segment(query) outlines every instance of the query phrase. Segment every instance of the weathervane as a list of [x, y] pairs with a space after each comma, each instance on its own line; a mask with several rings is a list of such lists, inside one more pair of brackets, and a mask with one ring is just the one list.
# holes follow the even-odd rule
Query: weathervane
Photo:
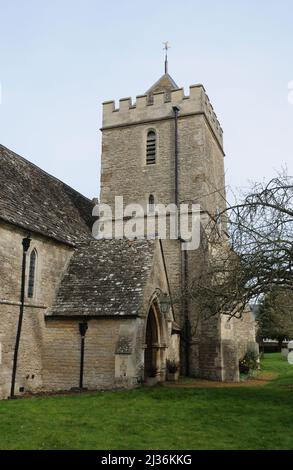
[[168, 72], [168, 49], [170, 48], [169, 41], [165, 41], [163, 42], [164, 46], [163, 50], [165, 50], [165, 74], [169, 73]]

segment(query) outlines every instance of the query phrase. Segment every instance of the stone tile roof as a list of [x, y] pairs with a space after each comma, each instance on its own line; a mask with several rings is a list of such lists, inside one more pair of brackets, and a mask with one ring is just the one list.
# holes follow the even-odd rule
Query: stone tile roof
[[0, 218], [8, 222], [66, 243], [73, 244], [78, 240], [87, 238], [91, 235], [92, 218], [91, 214], [93, 205], [91, 201], [73, 189], [54, 177], [48, 174], [35, 165], [1, 145], [0, 146]]
[[175, 82], [172, 78], [168, 73], [165, 73], [164, 75], [160, 77], [160, 79], [145, 93], [147, 94], [151, 94], [161, 92], [169, 92], [172, 90], [178, 89], [179, 88]]
[[80, 244], [73, 255], [59, 287], [52, 309], [47, 313], [47, 317], [54, 316], [135, 316], [139, 314], [143, 299], [144, 289], [152, 266], [155, 247], [155, 241], [151, 240], [98, 240], [93, 240]]

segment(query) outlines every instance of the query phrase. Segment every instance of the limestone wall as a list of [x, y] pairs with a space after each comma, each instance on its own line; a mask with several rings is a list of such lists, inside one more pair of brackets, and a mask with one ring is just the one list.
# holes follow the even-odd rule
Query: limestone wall
[[155, 127], [148, 125], [140, 125], [103, 131], [102, 152], [101, 181], [101, 202], [107, 204], [114, 205], [114, 196], [123, 196], [125, 205], [131, 203], [137, 203], [141, 204], [145, 207], [148, 202], [148, 198], [150, 194], [154, 195], [156, 203], [160, 202], [165, 205], [170, 202], [174, 202], [174, 185], [169, 182], [174, 180], [174, 165], [172, 162], [173, 134], [174, 122], [172, 121], [163, 121], [156, 124], [157, 138], [157, 163], [154, 165], [146, 165], [146, 143], [147, 133], [149, 129]]
[[189, 94], [187, 97], [182, 88], [170, 91], [170, 99], [165, 96], [165, 92], [153, 93], [153, 103], [147, 99], [147, 95], [141, 95], [136, 97], [136, 102], [132, 103], [132, 98], [123, 98], [119, 100], [119, 108], [115, 108], [115, 101], [108, 101], [103, 103], [103, 128], [118, 126], [128, 125], [143, 121], [157, 120], [165, 118], [172, 117], [172, 106], [179, 106], [182, 115], [197, 114], [203, 114], [220, 143], [222, 143], [222, 136], [223, 132], [203, 85], [190, 85]]
[[[46, 321], [46, 334], [44, 338], [44, 350], [43, 354], [44, 362], [43, 382], [45, 390], [68, 390], [79, 387], [80, 361], [81, 339], [79, 331], [79, 320], [52, 320]], [[132, 329], [134, 320], [93, 319], [88, 321], [88, 328], [85, 338], [84, 367], [84, 387], [91, 389], [103, 389], [115, 387], [115, 355], [119, 337], [120, 328]], [[135, 375], [133, 372], [126, 369], [125, 374], [129, 376]], [[121, 365], [121, 376], [123, 376], [123, 366]], [[117, 378], [119, 378], [119, 371], [117, 371]]]
[[203, 157], [197, 166], [198, 170], [198, 177], [200, 182], [202, 179], [202, 189], [203, 193], [200, 199], [203, 209], [208, 211], [212, 215], [216, 215], [216, 213], [224, 210], [226, 206], [226, 199], [224, 165], [223, 153], [217, 144], [208, 126], [204, 122], [204, 152]]
[[[81, 340], [79, 329], [80, 318], [51, 318], [45, 316], [47, 309], [51, 306], [60, 280], [72, 254], [74, 249], [48, 239], [32, 234], [31, 246], [27, 259], [28, 268], [30, 252], [36, 248], [38, 255], [36, 273], [36, 294], [33, 299], [26, 298], [18, 361], [15, 393], [20, 394], [27, 392], [58, 391], [68, 390], [79, 387]], [[114, 319], [110, 318], [88, 319], [88, 328], [85, 340], [84, 371], [84, 387], [91, 389], [102, 389], [135, 386], [143, 380], [145, 334], [147, 314], [154, 295], [158, 288], [164, 292], [168, 291], [160, 245], [157, 240], [154, 262], [145, 290], [139, 318]], [[7, 398], [10, 390], [13, 356], [19, 312], [19, 305], [22, 253], [22, 239], [28, 233], [11, 225], [0, 224], [0, 263], [1, 271], [0, 294], [0, 331], [1, 351], [0, 374], [0, 398]], [[161, 317], [159, 350], [161, 379], [165, 378], [165, 364], [167, 356], [178, 357], [178, 338], [171, 338], [171, 329], [173, 318], [169, 316]], [[28, 279], [26, 277], [26, 293]]]
[[[20, 346], [19, 351], [16, 384], [16, 393], [21, 386], [26, 390], [36, 391], [43, 388], [43, 360], [42, 356], [45, 326], [44, 315], [47, 307], [51, 305], [55, 294], [55, 290], [72, 253], [72, 249], [64, 245], [38, 235], [32, 234], [31, 246], [27, 258], [26, 281], [26, 300]], [[6, 224], [1, 222], [0, 229], [0, 338], [2, 354], [0, 368], [0, 398], [6, 398], [10, 390], [13, 355], [16, 335], [19, 313], [21, 281], [22, 251], [22, 240], [28, 233], [14, 226]], [[35, 294], [31, 300], [27, 296], [29, 261], [29, 255], [33, 249], [37, 249], [37, 256]]]
[[244, 311], [241, 319], [233, 319], [234, 324], [235, 338], [237, 343], [238, 355], [238, 359], [240, 359], [244, 356], [248, 349], [249, 349], [254, 345], [256, 345], [256, 323], [252, 313], [249, 307]]
[[[114, 206], [115, 196], [123, 196], [124, 204], [137, 203], [146, 208], [150, 194], [154, 194], [155, 202], [167, 205], [175, 202], [174, 196], [175, 186], [174, 139], [174, 119], [155, 122], [148, 124], [140, 124], [103, 130], [102, 145], [101, 184], [101, 202]], [[179, 203], [190, 202], [201, 204], [203, 209], [215, 213], [218, 208], [222, 208], [225, 200], [224, 187], [223, 153], [216, 142], [202, 115], [180, 117], [178, 122], [179, 158], [178, 172], [179, 184]], [[157, 137], [157, 146], [156, 165], [146, 165], [146, 142], [147, 134], [150, 129], [155, 129]], [[215, 196], [217, 190], [221, 191], [221, 195]]]

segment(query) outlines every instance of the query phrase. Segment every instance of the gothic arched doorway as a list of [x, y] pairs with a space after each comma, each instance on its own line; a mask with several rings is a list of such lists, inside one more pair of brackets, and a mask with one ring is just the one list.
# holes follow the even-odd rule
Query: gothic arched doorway
[[158, 331], [158, 326], [155, 311], [153, 306], [151, 306], [148, 316], [147, 320], [146, 329], [145, 346], [144, 359], [144, 370], [145, 380], [150, 377], [156, 377], [158, 373], [157, 355], [158, 353], [158, 340], [159, 336]]

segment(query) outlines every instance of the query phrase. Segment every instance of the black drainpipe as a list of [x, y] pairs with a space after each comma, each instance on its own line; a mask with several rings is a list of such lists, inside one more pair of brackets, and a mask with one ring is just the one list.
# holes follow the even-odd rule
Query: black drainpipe
[[21, 286], [20, 305], [18, 324], [14, 353], [12, 373], [11, 387], [10, 396], [9, 398], [11, 399], [15, 398], [15, 384], [17, 367], [17, 363], [19, 347], [21, 334], [22, 324], [24, 311], [25, 291], [25, 286], [26, 264], [26, 255], [29, 248], [31, 240], [29, 235], [22, 240], [23, 251], [22, 264]]
[[178, 179], [178, 116], [180, 109], [179, 107], [175, 106], [172, 107], [174, 113], [175, 123], [175, 203], [178, 210], [179, 200]]
[[[184, 337], [184, 348], [185, 370], [185, 374], [189, 377], [190, 369], [189, 347], [190, 341], [190, 328], [188, 310], [187, 287], [187, 278], [188, 274], [187, 263], [188, 258], [187, 255], [187, 251], [181, 249], [181, 273], [182, 293], [183, 301], [184, 325], [183, 333]], [[179, 199], [179, 190], [178, 167], [178, 116], [180, 109], [178, 106], [173, 106], [172, 110], [173, 109], [175, 121], [175, 140], [174, 144], [175, 154], [175, 202], [178, 216], [177, 220], [178, 238], [180, 240], [181, 248], [184, 242], [181, 237], [180, 224]]]
[[84, 322], [79, 323], [79, 330], [81, 337], [81, 347], [80, 366], [80, 374], [79, 387], [81, 391], [83, 389], [83, 385], [84, 365], [84, 354], [85, 342], [85, 338], [86, 332], [88, 328], [88, 324], [86, 321], [82, 321]]
[[183, 259], [183, 287], [184, 291], [183, 300], [184, 317], [184, 321], [185, 351], [185, 372], [188, 377], [190, 374], [190, 325], [189, 316], [188, 293], [188, 254], [187, 250], [181, 251], [181, 255]]

